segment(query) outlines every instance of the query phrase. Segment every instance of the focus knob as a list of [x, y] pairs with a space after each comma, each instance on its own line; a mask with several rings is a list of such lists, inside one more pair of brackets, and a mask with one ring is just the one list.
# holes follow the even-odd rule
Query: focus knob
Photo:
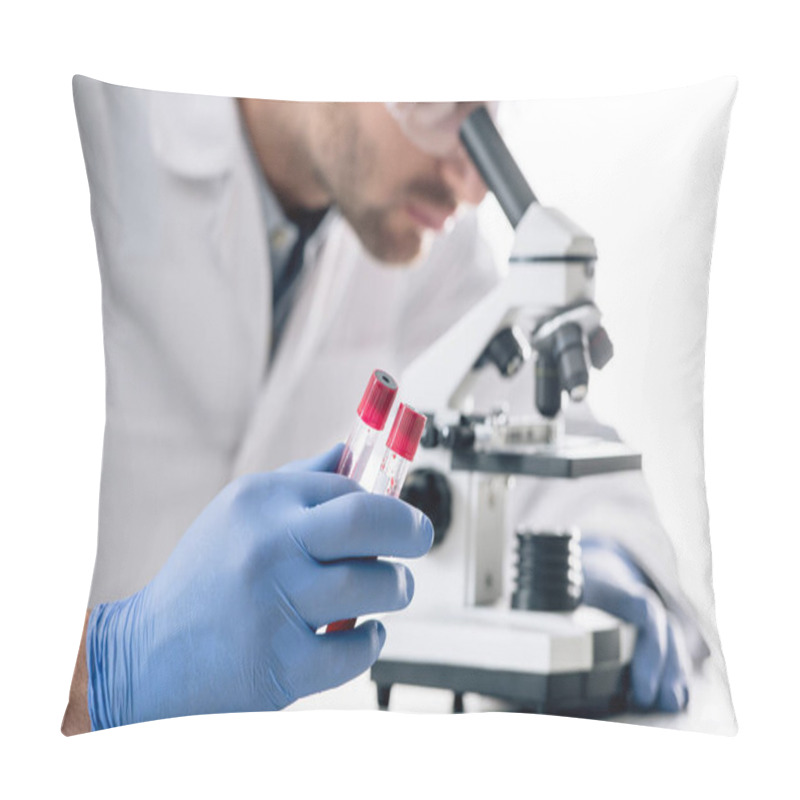
[[413, 471], [408, 475], [401, 491], [400, 498], [421, 511], [431, 520], [434, 530], [433, 548], [438, 546], [444, 539], [452, 521], [452, 492], [447, 479], [442, 473], [436, 470], [427, 468], [421, 468]]

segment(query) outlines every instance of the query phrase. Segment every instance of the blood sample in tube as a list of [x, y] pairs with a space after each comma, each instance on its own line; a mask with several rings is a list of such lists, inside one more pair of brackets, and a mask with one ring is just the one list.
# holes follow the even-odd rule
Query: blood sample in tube
[[397, 383], [389, 374], [381, 370], [375, 370], [372, 374], [357, 410], [357, 418], [348, 438], [336, 472], [359, 482], [362, 478], [375, 446], [379, 434], [384, 428], [393, 404], [397, 391]]

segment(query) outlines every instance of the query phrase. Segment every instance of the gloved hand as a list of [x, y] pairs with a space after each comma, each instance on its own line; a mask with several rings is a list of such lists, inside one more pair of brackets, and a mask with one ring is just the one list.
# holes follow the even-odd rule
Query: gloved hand
[[638, 631], [631, 669], [632, 697], [634, 704], [642, 709], [676, 712], [685, 708], [688, 702], [688, 658], [682, 630], [677, 620], [665, 608], [659, 596], [648, 584], [644, 576], [621, 548], [611, 543], [600, 540], [587, 539], [582, 542], [582, 556], [584, 572], [584, 603], [596, 607], [635, 625]]
[[476, 108], [485, 105], [492, 116], [496, 115], [497, 102], [402, 102], [400, 103], [385, 103], [386, 107], [408, 139], [424, 152], [439, 157], [451, 156], [460, 146], [459, 129], [464, 119]]
[[208, 713], [281, 709], [300, 697], [339, 685], [364, 671], [377, 659], [386, 636], [380, 621], [366, 621], [351, 631], [316, 635], [315, 630], [335, 620], [404, 608], [413, 595], [413, 577], [405, 566], [369, 556], [419, 557], [432, 546], [431, 522], [420, 512], [397, 499], [368, 494], [353, 481], [333, 473], [342, 451], [339, 445], [316, 461], [293, 464], [275, 472], [244, 476], [223, 488], [188, 529], [157, 576], [140, 591], [125, 600], [97, 606], [91, 613], [87, 631], [88, 703], [93, 730], [159, 718]]

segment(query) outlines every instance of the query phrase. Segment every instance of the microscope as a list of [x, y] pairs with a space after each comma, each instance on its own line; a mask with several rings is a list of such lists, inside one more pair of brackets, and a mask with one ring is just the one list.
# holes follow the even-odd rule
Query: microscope
[[[604, 714], [624, 707], [636, 629], [603, 611], [583, 605], [579, 531], [569, 527], [536, 530], [518, 520], [513, 531], [508, 526], [508, 501], [515, 482], [523, 476], [576, 480], [601, 473], [641, 469], [641, 456], [620, 442], [566, 433], [561, 400], [579, 404], [587, 394], [590, 366], [601, 370], [614, 353], [593, 298], [596, 255], [594, 239], [558, 210], [540, 205], [485, 108], [476, 109], [460, 126], [461, 141], [516, 232], [506, 277], [409, 367], [401, 380], [405, 393], [428, 418], [422, 445], [400, 497], [423, 510], [435, 525], [432, 552], [414, 565], [415, 599], [408, 611], [386, 618], [387, 641], [371, 672], [381, 709], [388, 709], [392, 685], [406, 684], [452, 690], [454, 711], [462, 711], [465, 692], [506, 700], [517, 708], [545, 713]], [[498, 387], [527, 373], [533, 401], [530, 413], [512, 415], [500, 397], [484, 398], [487, 372]], [[516, 540], [516, 558], [508, 553]]]

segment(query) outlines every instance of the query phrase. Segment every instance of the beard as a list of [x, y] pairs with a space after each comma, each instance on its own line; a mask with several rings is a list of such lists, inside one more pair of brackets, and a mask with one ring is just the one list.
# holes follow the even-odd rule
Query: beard
[[342, 207], [342, 213], [353, 229], [363, 246], [374, 257], [387, 265], [400, 265], [411, 264], [423, 257], [429, 251], [433, 236], [433, 231], [423, 230], [403, 219], [404, 214], [401, 208], [384, 210], [378, 209], [368, 209], [356, 214]]
[[395, 265], [410, 264], [422, 258], [429, 250], [436, 233], [433, 229], [419, 225], [411, 219], [405, 209], [407, 202], [421, 202], [439, 209], [456, 209], [457, 202], [450, 188], [438, 181], [425, 179], [412, 182], [400, 193], [400, 199], [387, 207], [359, 206], [353, 184], [348, 186], [349, 192], [343, 192], [339, 198], [339, 208], [367, 251], [382, 262]]

